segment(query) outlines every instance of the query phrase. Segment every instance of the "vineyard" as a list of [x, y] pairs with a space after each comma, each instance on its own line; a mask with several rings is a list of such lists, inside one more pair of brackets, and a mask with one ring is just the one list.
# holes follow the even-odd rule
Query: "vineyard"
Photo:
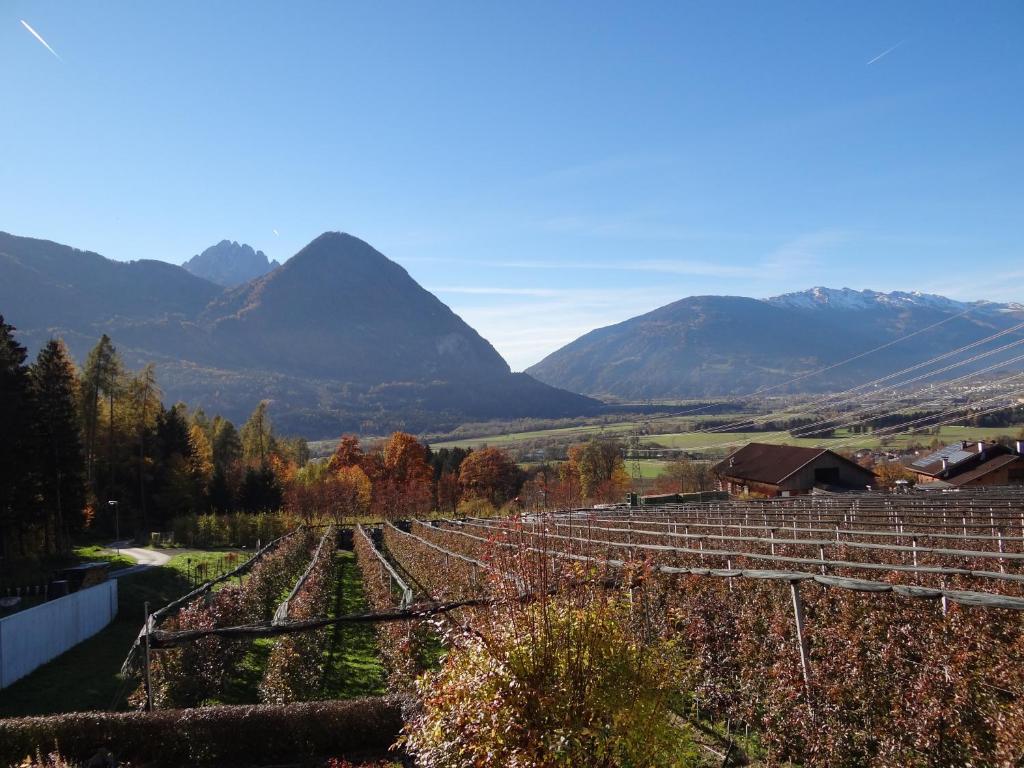
[[[861, 494], [658, 507], [569, 510], [511, 518], [389, 523], [373, 529], [300, 528], [267, 546], [242, 566], [152, 614], [124, 668], [144, 679], [134, 699], [143, 707], [197, 706], [222, 699], [235, 671], [261, 642], [259, 701], [284, 703], [322, 698], [332, 627], [371, 624], [392, 690], [412, 692], [417, 675], [436, 666], [450, 627], [478, 630], [503, 606], [548, 600], [584, 582], [628, 595], [627, 623], [638, 628], [636, 637], [670, 643], [682, 656], [677, 714], [683, 724], [736, 737], [737, 750], [766, 765], [1018, 765], [1024, 751], [1024, 491], [995, 489], [936, 495]], [[342, 615], [331, 608], [337, 577], [336, 549], [353, 549], [366, 610]]]

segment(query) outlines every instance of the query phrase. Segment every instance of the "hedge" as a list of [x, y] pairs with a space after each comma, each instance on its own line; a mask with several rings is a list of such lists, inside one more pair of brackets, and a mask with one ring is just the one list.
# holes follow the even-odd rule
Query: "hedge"
[[148, 712], [90, 712], [0, 720], [0, 765], [14, 764], [38, 750], [45, 753], [56, 749], [69, 760], [88, 760], [103, 748], [110, 751], [118, 760], [149, 766], [215, 765], [220, 766], [264, 764], [280, 761], [293, 763], [312, 758], [385, 750], [396, 741], [403, 723], [403, 700], [397, 697], [374, 697], [353, 700], [310, 702], [285, 705], [221, 706]]

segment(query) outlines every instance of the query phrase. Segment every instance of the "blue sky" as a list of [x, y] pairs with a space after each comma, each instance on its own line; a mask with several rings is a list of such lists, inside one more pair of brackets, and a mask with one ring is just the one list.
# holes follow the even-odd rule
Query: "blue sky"
[[[695, 3], [508, 2], [387, 3], [178, 1], [171, 3], [0, 0], [0, 230], [45, 237], [120, 259], [155, 258], [179, 263], [221, 238], [240, 240], [284, 260], [323, 230], [348, 230], [396, 260], [487, 337], [518, 370], [579, 335], [692, 294], [725, 293], [761, 297], [817, 285], [930, 291], [967, 299], [1024, 300], [1024, 5], [1019, 2]], [[53, 55], [21, 24], [30, 24], [58, 54]]]

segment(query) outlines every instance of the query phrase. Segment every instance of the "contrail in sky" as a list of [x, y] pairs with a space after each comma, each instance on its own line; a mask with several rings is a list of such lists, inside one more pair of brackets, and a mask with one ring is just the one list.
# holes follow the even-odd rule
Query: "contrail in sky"
[[22, 18], [21, 23], [42, 45], [44, 45], [60, 62], [62, 59], [36, 30], [24, 20]]
[[901, 41], [866, 62], [866, 65], [871, 65], [875, 63], [886, 56], [894, 51], [902, 45], [905, 41], [901, 40]]

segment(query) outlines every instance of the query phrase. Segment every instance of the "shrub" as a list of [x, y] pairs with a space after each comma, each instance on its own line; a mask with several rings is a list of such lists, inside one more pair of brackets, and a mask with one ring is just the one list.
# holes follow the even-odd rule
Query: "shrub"
[[[246, 645], [214, 636], [210, 636], [155, 655], [152, 667], [152, 685], [154, 704], [157, 708], [173, 706], [198, 706], [211, 697], [216, 697], [224, 688], [228, 675], [241, 660], [246, 651]], [[186, 606], [175, 616], [167, 620], [161, 628], [167, 630], [194, 630], [236, 625], [244, 622], [245, 612], [241, 587], [231, 585], [214, 594], [208, 601], [201, 599]], [[145, 703], [144, 691], [141, 685], [131, 697], [131, 702], [141, 707]]]
[[[259, 691], [261, 700], [267, 703], [286, 703], [317, 698], [320, 693], [324, 670], [324, 645], [328, 630], [320, 629], [284, 636], [276, 641], [267, 661], [265, 673]], [[324, 537], [314, 559], [310, 564], [304, 580], [288, 602], [288, 619], [303, 620], [323, 615], [336, 586], [337, 574], [335, 554], [336, 529], [331, 527]]]
[[495, 516], [497, 511], [495, 507], [490, 501], [485, 498], [471, 498], [460, 501], [457, 507], [457, 517], [466, 517], [489, 518]]
[[[228, 585], [216, 592], [200, 597], [163, 622], [159, 628], [169, 631], [204, 629], [232, 626], [269, 620], [278, 604], [288, 593], [308, 562], [316, 536], [307, 528], [302, 528], [263, 555], [253, 567], [243, 585]], [[231, 674], [250, 648], [247, 642], [211, 636], [154, 654], [150, 680], [156, 707], [197, 706], [221, 696]], [[141, 686], [131, 696], [132, 703], [141, 706], [146, 700]]]
[[402, 724], [402, 700], [389, 696], [345, 701], [313, 702], [280, 706], [222, 706], [188, 710], [162, 710], [150, 713], [134, 712], [91, 712], [52, 716], [0, 720], [0, 765], [16, 764], [28, 756], [55, 750], [69, 763], [92, 759], [100, 749], [110, 750], [118, 761], [154, 766], [210, 765], [215, 766], [260, 765], [276, 762], [292, 764], [311, 758], [371, 751], [379, 753], [395, 741]]
[[595, 768], [677, 766], [692, 764], [693, 757], [686, 735], [672, 724], [669, 704], [678, 692], [681, 666], [670, 644], [643, 645], [630, 635], [629, 603], [615, 594], [610, 598], [591, 593], [589, 602], [566, 599], [498, 613], [488, 630], [461, 635], [441, 671], [421, 677], [416, 685], [424, 707], [405, 727], [404, 745], [424, 768], [482, 765], [526, 766], [590, 766]]
[[181, 545], [205, 548], [240, 546], [255, 548], [257, 544], [266, 544], [299, 525], [299, 519], [284, 512], [260, 513], [235, 512], [227, 514], [188, 514], [174, 517], [171, 524], [174, 542]]

